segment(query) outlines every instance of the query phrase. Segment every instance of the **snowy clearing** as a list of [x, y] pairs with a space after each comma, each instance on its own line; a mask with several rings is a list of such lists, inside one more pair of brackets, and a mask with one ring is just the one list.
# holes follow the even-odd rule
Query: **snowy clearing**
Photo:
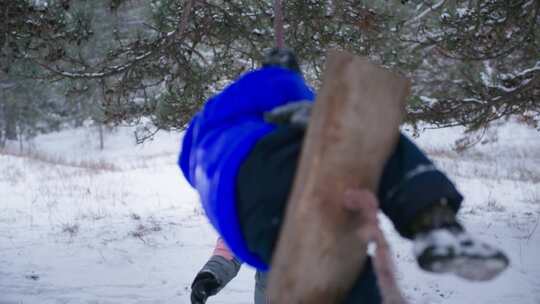
[[[158, 133], [156, 140], [135, 146], [131, 128], [121, 128], [107, 133], [104, 152], [99, 150], [97, 132], [90, 127], [40, 136], [25, 146], [29, 152], [20, 152], [16, 143], [0, 152], [0, 304], [31, 303], [138, 303], [189, 303], [189, 287], [195, 274], [210, 255], [216, 238], [199, 205], [197, 196], [185, 181], [176, 165], [180, 137], [178, 133]], [[505, 249], [511, 259], [511, 268], [500, 277], [490, 283], [469, 283], [453, 277], [426, 274], [418, 269], [412, 256], [411, 244], [394, 233], [388, 222], [384, 223], [399, 270], [399, 282], [411, 303], [539, 304], [540, 300], [540, 140], [539, 131], [514, 123], [508, 123], [490, 130], [479, 144], [461, 153], [453, 151], [453, 144], [462, 136], [461, 129], [429, 130], [416, 140], [455, 181], [466, 198], [460, 216], [468, 228], [479, 236]], [[252, 303], [253, 271], [246, 267], [218, 296], [211, 298], [208, 303]]]

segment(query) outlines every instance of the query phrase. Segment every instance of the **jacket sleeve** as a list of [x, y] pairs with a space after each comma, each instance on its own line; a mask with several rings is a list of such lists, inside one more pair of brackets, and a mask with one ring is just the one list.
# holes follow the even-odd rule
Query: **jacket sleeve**
[[198, 119], [199, 115], [197, 113], [192, 119], [188, 127], [184, 133], [184, 136], [181, 144], [180, 151], [181, 151], [179, 156], [178, 163], [184, 176], [193, 188], [195, 184], [194, 177], [194, 165], [191, 159], [192, 154], [192, 150], [196, 144], [193, 141], [196, 134], [195, 134], [198, 123]]

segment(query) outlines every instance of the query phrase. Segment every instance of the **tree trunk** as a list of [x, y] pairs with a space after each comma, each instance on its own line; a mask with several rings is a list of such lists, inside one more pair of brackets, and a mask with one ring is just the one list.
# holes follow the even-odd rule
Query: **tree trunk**
[[16, 140], [17, 138], [17, 118], [15, 106], [10, 104], [6, 104], [4, 114], [5, 116], [4, 135], [7, 140]]
[[24, 135], [24, 129], [20, 127], [18, 129], [18, 135], [19, 149], [19, 153], [21, 153], [21, 155], [24, 151], [24, 144], [23, 137], [24, 139], [23, 133]]
[[100, 150], [103, 150], [104, 148], [104, 130], [103, 125], [102, 123], [98, 123], [99, 140], [100, 146]]
[[404, 111], [404, 103], [409, 91], [409, 82], [404, 78], [372, 64], [363, 58], [359, 58], [344, 52], [332, 51], [328, 56], [324, 81], [313, 110], [292, 192], [287, 209], [285, 221], [272, 262], [269, 283], [269, 298], [271, 304], [296, 303], [323, 304], [341, 303], [360, 272], [366, 256], [367, 245], [360, 240], [356, 230], [359, 226], [357, 215], [344, 209], [343, 200], [345, 190], [351, 188], [363, 188], [376, 192], [383, 166], [397, 142], [399, 127]]

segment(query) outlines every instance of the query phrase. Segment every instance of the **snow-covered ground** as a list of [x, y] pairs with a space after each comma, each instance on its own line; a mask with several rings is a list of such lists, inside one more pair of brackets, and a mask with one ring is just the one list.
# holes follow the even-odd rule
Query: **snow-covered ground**
[[[131, 128], [120, 128], [106, 134], [105, 151], [99, 151], [96, 130], [85, 128], [40, 136], [31, 143], [31, 152], [19, 153], [16, 145], [0, 152], [0, 304], [17, 303], [124, 303], [189, 303], [189, 287], [194, 275], [211, 253], [216, 236], [207, 222], [199, 205], [197, 196], [185, 181], [176, 165], [181, 134], [160, 132], [153, 141], [135, 146]], [[468, 228], [479, 236], [505, 249], [511, 259], [511, 268], [500, 277], [489, 283], [470, 283], [452, 277], [427, 274], [418, 269], [411, 254], [411, 244], [394, 233], [388, 222], [384, 222], [398, 267], [400, 284], [411, 303], [539, 304], [540, 298], [540, 132], [517, 123], [508, 123], [488, 131], [482, 143], [459, 154], [453, 150], [453, 143], [462, 136], [459, 129], [435, 130], [426, 131], [416, 140], [455, 181], [466, 197], [460, 216]], [[253, 271], [245, 266], [239, 275], [217, 296], [210, 299], [208, 303], [252, 303]]]

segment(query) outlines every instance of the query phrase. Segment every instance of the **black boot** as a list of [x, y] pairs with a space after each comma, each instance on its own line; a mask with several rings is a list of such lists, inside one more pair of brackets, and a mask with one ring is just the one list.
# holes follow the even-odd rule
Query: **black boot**
[[453, 273], [458, 276], [473, 281], [485, 281], [493, 278], [506, 269], [509, 264], [509, 260], [503, 252], [481, 241], [474, 239], [457, 221], [454, 211], [443, 201], [419, 215], [413, 224], [414, 238], [414, 253], [421, 268], [429, 272], [442, 273]]

